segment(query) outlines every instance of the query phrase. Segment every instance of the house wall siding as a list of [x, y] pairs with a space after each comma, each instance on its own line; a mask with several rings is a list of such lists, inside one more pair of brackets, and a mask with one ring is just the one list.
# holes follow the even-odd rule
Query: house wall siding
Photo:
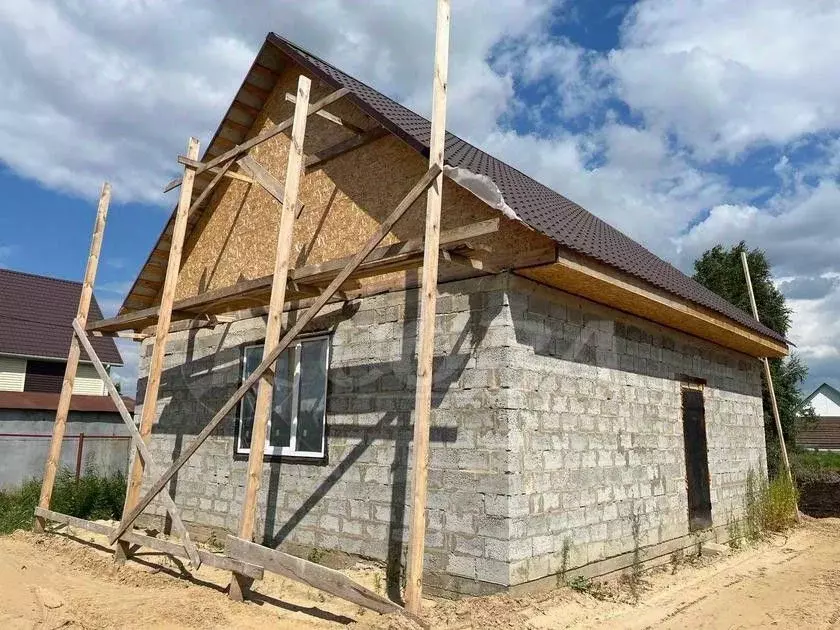
[[[426, 554], [427, 584], [440, 592], [483, 593], [517, 585], [561, 571], [566, 546], [569, 569], [688, 533], [680, 400], [681, 374], [704, 379], [714, 525], [738, 516], [749, 470], [764, 475], [760, 375], [756, 360], [509, 274], [442, 284], [438, 305]], [[259, 532], [264, 544], [336, 549], [385, 561], [395, 576], [407, 534], [415, 364], [417, 291], [376, 296], [334, 307], [310, 326], [309, 331], [333, 331], [327, 413], [327, 464], [266, 462], [259, 500]], [[161, 399], [151, 447], [157, 461], [165, 464], [178, 454], [240, 383], [242, 346], [261, 340], [265, 327], [261, 318], [206, 330], [175, 333], [168, 345]], [[236, 532], [244, 493], [246, 461], [233, 459], [233, 413], [182, 470], [171, 487], [187, 521]], [[146, 371], [150, 344], [145, 342], [140, 375]], [[165, 510], [156, 502], [150, 512], [160, 517]]]
[[26, 360], [14, 357], [0, 356], [0, 390], [5, 391], [23, 391], [26, 371]]
[[96, 395], [105, 395], [105, 391], [104, 384], [93, 366], [88, 364], [80, 364], [78, 366], [73, 388], [73, 394]]

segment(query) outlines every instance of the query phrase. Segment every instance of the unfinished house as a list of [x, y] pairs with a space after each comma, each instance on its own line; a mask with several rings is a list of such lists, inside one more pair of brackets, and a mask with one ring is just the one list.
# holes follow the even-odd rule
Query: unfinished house
[[[741, 515], [748, 473], [765, 474], [760, 358], [786, 355], [785, 340], [578, 205], [450, 133], [446, 139], [438, 295], [435, 324], [432, 416], [424, 581], [430, 593], [478, 594], [555, 582], [562, 571], [599, 575], [630, 565], [636, 549], [650, 559], [690, 545], [695, 531], [716, 532]], [[421, 197], [278, 359], [271, 375], [274, 389], [259, 499], [257, 541], [304, 555], [335, 550], [384, 561], [398, 584], [410, 519], [412, 433], [425, 203]], [[308, 120], [282, 329], [287, 330], [428, 168], [430, 122], [291, 42], [269, 35], [202, 159], [204, 164], [292, 115], [299, 75], [312, 79], [312, 102], [343, 87], [342, 96]], [[196, 205], [189, 218], [150, 449], [160, 463], [176, 459], [261, 360], [280, 215], [275, 198], [252, 180], [260, 168], [282, 182], [290, 144], [288, 131], [255, 146], [235, 166], [199, 172], [192, 195]], [[237, 530], [244, 494], [257, 387], [233, 409], [165, 487], [193, 531]], [[130, 328], [140, 333], [155, 324], [174, 219], [170, 220], [116, 318], [87, 325], [100, 333]], [[166, 507], [159, 497], [145, 510], [145, 523], [164, 527]], [[153, 343], [145, 340], [138, 402]], [[202, 195], [211, 180], [219, 186]]]

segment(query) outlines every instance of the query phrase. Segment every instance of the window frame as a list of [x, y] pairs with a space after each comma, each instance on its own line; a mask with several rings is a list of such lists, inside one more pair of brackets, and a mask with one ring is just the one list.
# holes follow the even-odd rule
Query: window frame
[[[327, 457], [327, 404], [330, 362], [331, 358], [331, 334], [322, 332], [298, 336], [284, 352], [294, 351], [294, 381], [292, 385], [292, 404], [293, 416], [290, 423], [289, 446], [275, 446], [270, 444], [271, 432], [271, 413], [266, 426], [266, 437], [264, 451], [264, 460], [295, 460], [307, 462], [325, 462]], [[327, 343], [324, 361], [324, 406], [321, 441], [321, 451], [296, 451], [300, 393], [302, 344], [311, 341], [320, 341]], [[243, 445], [242, 441], [244, 425], [243, 411], [245, 402], [244, 397], [237, 404], [236, 427], [234, 438], [234, 457], [242, 459], [250, 457], [250, 443]], [[247, 378], [246, 370], [248, 351], [255, 348], [264, 349], [264, 341], [260, 343], [253, 343], [242, 346], [242, 356], [240, 374], [242, 384]]]

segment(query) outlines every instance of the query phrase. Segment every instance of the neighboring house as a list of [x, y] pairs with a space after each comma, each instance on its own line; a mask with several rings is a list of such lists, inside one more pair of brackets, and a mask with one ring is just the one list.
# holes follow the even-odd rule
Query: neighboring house
[[[14, 486], [27, 479], [42, 476], [65, 369], [74, 319], [81, 291], [81, 283], [0, 269], [0, 462], [0, 488]], [[128, 455], [127, 432], [92, 365], [83, 354], [76, 376], [61, 463], [63, 467], [80, 472], [92, 467], [103, 472], [125, 471]], [[122, 365], [122, 360], [112, 338], [102, 337], [93, 342], [102, 359], [110, 367]], [[95, 299], [91, 303], [91, 317], [102, 317]]]
[[804, 400], [803, 406], [811, 405], [817, 417], [814, 424], [801, 430], [797, 437], [797, 444], [803, 448], [825, 450], [840, 450], [840, 391], [824, 382]]
[[[578, 567], [597, 575], [631, 565], [636, 550], [653, 559], [694, 544], [693, 532], [713, 526], [724, 537], [727, 525], [742, 515], [749, 472], [766, 475], [760, 357], [787, 355], [786, 340], [574, 203], [452, 134], [448, 135], [441, 226], [444, 235], [480, 221], [499, 221], [497, 231], [443, 247], [436, 326], [425, 586], [440, 593], [484, 593], [560, 579], [558, 573]], [[275, 366], [275, 393], [260, 497], [258, 530], [264, 544], [339, 550], [386, 561], [395, 579], [407, 538], [419, 277], [416, 256], [384, 276], [355, 275], [343, 287], [342, 301], [326, 307]], [[205, 154], [204, 161], [290, 117], [299, 73], [312, 77], [312, 102], [343, 86], [351, 92], [328, 108], [345, 126], [311, 115], [303, 144], [309, 166], [303, 176], [292, 256], [286, 326], [330, 278], [321, 273], [333, 260], [354, 254], [428, 167], [429, 122], [285, 39], [270, 34]], [[169, 338], [151, 450], [160, 466], [177, 457], [260, 360], [266, 320], [242, 310], [267, 304], [280, 214], [278, 203], [257, 185], [227, 179], [190, 215], [173, 316], [178, 322]], [[167, 486], [187, 522], [236, 532], [243, 500], [254, 399], [246, 397]], [[171, 218], [116, 319], [88, 325], [91, 330], [143, 329], [154, 324], [173, 223]], [[278, 179], [284, 178], [289, 137], [280, 133], [249, 153]], [[422, 239], [425, 203], [419, 200], [388, 236], [385, 244]], [[145, 340], [141, 350], [140, 398], [153, 342]], [[144, 518], [160, 523], [165, 508], [156, 500]], [[365, 130], [367, 142], [356, 142], [349, 126]], [[214, 173], [197, 177], [197, 197]], [[358, 147], [334, 157], [337, 143]], [[204, 315], [228, 312], [215, 326]], [[248, 295], [227, 288], [247, 281]]]

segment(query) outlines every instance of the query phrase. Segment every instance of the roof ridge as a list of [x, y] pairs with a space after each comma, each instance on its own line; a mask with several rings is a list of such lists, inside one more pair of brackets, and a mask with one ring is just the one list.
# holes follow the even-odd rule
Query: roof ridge
[[56, 282], [68, 284], [81, 287], [83, 285], [83, 281], [76, 281], [63, 278], [58, 278], [46, 275], [6, 268], [0, 268], [0, 274], [11, 274], [46, 280]]

